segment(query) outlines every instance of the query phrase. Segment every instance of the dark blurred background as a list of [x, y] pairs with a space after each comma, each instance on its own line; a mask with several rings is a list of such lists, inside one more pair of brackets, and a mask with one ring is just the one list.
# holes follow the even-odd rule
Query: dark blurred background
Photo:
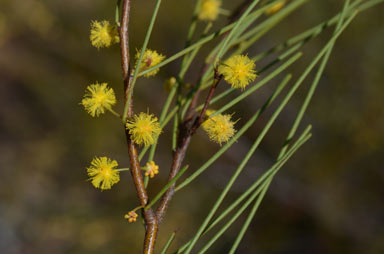
[[[142, 246], [143, 228], [140, 222], [129, 224], [122, 218], [124, 214], [138, 205], [136, 195], [129, 172], [123, 172], [119, 183], [110, 190], [101, 192], [87, 181], [86, 168], [94, 156], [107, 156], [117, 160], [122, 168], [129, 165], [123, 130], [119, 121], [110, 114], [95, 118], [90, 117], [79, 104], [87, 85], [96, 81], [108, 81], [121, 99], [122, 89], [119, 50], [118, 46], [98, 51], [89, 43], [89, 26], [91, 20], [114, 19], [114, 1], [68, 0], [64, 1], [46, 0], [0, 0], [0, 252], [12, 254], [25, 253], [139, 253]], [[359, 15], [338, 40], [315, 96], [303, 121], [302, 128], [309, 124], [313, 124], [313, 137], [278, 174], [271, 186], [237, 253], [384, 253], [384, 160], [384, 114], [382, 101], [384, 92], [384, 9], [382, 4]], [[172, 232], [178, 230], [172, 249], [185, 242], [194, 234], [228, 180], [273, 111], [273, 106], [229, 151], [206, 172], [175, 196], [160, 231], [157, 247], [161, 247]], [[225, 204], [229, 204], [272, 164], [294, 119], [311, 81], [308, 79], [270, 131], [233, 188]], [[163, 1], [149, 46], [168, 56], [183, 48], [194, 0], [167, 0]], [[343, 1], [324, 0], [309, 2], [272, 30], [247, 52], [251, 55], [258, 53], [332, 16], [342, 7]], [[167, 92], [163, 90], [163, 80], [178, 73], [180, 60], [165, 66], [154, 78], [139, 80], [135, 93], [135, 107], [137, 111], [147, 110], [159, 114]], [[142, 44], [155, 1], [143, 0], [132, 3], [131, 36], [132, 52]], [[188, 152], [186, 162], [191, 165], [188, 174], [198, 167], [219, 148], [200, 131], [196, 136]], [[273, 82], [233, 108], [238, 128], [255, 112], [270, 94], [275, 83]], [[156, 160], [160, 166], [160, 175], [150, 182], [149, 192], [152, 197], [165, 183], [171, 158], [170, 143], [166, 136], [162, 134]], [[289, 71], [298, 75], [327, 41], [332, 32], [332, 28], [302, 48], [305, 55]], [[226, 253], [232, 244], [245, 218], [246, 214], [207, 252], [212, 253]], [[200, 55], [187, 76], [187, 82], [194, 82], [205, 55]], [[223, 8], [230, 9], [242, 1], [224, 1]], [[225, 24], [226, 18], [222, 16], [215, 26]], [[121, 111], [123, 106], [120, 100], [115, 110]], [[260, 68], [268, 62], [257, 63]], [[209, 52], [209, 46], [202, 51]]]

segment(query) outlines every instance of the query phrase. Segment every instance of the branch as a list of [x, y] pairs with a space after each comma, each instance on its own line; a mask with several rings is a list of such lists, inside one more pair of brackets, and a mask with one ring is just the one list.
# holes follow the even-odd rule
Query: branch
[[[121, 20], [120, 33], [120, 39], [121, 55], [122, 59], [121, 61], [123, 76], [124, 86], [125, 96], [125, 100], [127, 100], [127, 96], [128, 96], [127, 92], [129, 91], [129, 77], [130, 69], [129, 46], [129, 35], [128, 31], [129, 25], [130, 1], [131, 0], [124, 0], [123, 5], [122, 16]], [[130, 109], [127, 114], [128, 116], [132, 116], [133, 112], [132, 113], [132, 108], [130, 105]], [[126, 116], [123, 116], [124, 120]]]
[[[178, 144], [173, 156], [173, 160], [168, 178], [168, 182], [172, 180], [176, 176], [180, 169], [192, 136], [200, 126], [203, 121], [205, 113], [209, 105], [215, 90], [222, 77], [222, 76], [218, 74], [215, 67], [215, 74], [213, 83], [208, 95], [203, 109], [199, 116], [195, 117], [194, 118], [196, 105], [200, 94], [200, 85], [203, 76], [208, 69], [211, 63], [205, 63], [202, 68], [198, 79], [191, 92], [193, 95], [191, 103], [187, 111], [184, 121], [179, 127]], [[158, 223], [161, 222], [165, 214], [170, 201], [174, 193], [176, 183], [173, 183], [163, 196], [159, 205], [156, 211], [156, 215]], [[250, 3], [250, 0], [245, 0], [235, 12], [237, 12], [229, 18], [229, 23], [234, 22]], [[227, 33], [223, 34], [223, 38], [227, 37]]]
[[[123, 3], [122, 16], [120, 29], [121, 47], [121, 54], [122, 58], [121, 62], [123, 75], [125, 96], [125, 103], [128, 99], [128, 94], [131, 82], [130, 75], [129, 41], [129, 36], [128, 32], [129, 24], [130, 4], [130, 0], [124, 0]], [[145, 207], [148, 202], [148, 195], [146, 191], [142, 175], [136, 146], [133, 141], [132, 141], [128, 130], [125, 130], [131, 167], [131, 173], [141, 207]], [[143, 254], [153, 254], [157, 236], [158, 226], [157, 220], [155, 215], [153, 209], [143, 210], [143, 212], [146, 228]], [[133, 116], [133, 100], [130, 100], [127, 113], [123, 118], [124, 119], [129, 118]], [[124, 120], [122, 124], [125, 124]]]
[[214, 71], [214, 78], [213, 83], [208, 94], [202, 110], [199, 117], [197, 118], [195, 123], [193, 127], [195, 129], [199, 128], [201, 124], [202, 124], [205, 117], [206, 112], [209, 106], [215, 90], [221, 80], [223, 76], [220, 74], [218, 72], [217, 67]]
[[[222, 78], [222, 74], [220, 76], [215, 68], [215, 74], [212, 86], [206, 99], [204, 107], [200, 115], [192, 119], [187, 119], [180, 125], [179, 134], [179, 138], [177, 148], [174, 154], [173, 161], [168, 179], [168, 182], [172, 181], [173, 179], [178, 173], [181, 167], [183, 161], [192, 136], [201, 125], [202, 123], [207, 109], [213, 96], [215, 90], [218, 84]], [[157, 219], [159, 224], [163, 218], [174, 193], [175, 185], [177, 183], [173, 183], [171, 187], [166, 191], [161, 200], [160, 204], [157, 209], [156, 214]]]

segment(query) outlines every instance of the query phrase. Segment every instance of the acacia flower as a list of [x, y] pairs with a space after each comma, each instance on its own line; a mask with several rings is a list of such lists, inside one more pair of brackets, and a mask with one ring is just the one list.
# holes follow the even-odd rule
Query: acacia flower
[[95, 47], [99, 49], [105, 47], [110, 47], [112, 44], [121, 42], [120, 41], [119, 34], [117, 29], [115, 25], [110, 24], [110, 22], [105, 20], [100, 22], [98, 21], [92, 21], [91, 24], [90, 38], [91, 44]]
[[129, 223], [136, 222], [137, 217], [138, 217], [137, 213], [133, 210], [134, 211], [131, 211], [124, 215], [124, 218], [128, 220]]
[[159, 173], [159, 166], [155, 164], [154, 160], [146, 163], [146, 167], [142, 168], [147, 172], [145, 172], [145, 176], [150, 176], [148, 177], [152, 178], [157, 174]]
[[220, 144], [220, 145], [224, 142], [228, 142], [230, 138], [234, 135], [235, 131], [234, 126], [235, 123], [231, 121], [231, 115], [225, 114], [227, 115], [218, 114], [206, 120], [202, 126], [203, 128], [207, 133], [210, 139], [215, 142]]
[[250, 82], [254, 81], [257, 76], [255, 69], [255, 63], [245, 55], [235, 55], [226, 60], [225, 62], [220, 65], [218, 70], [220, 74], [222, 74], [227, 82], [230, 83], [233, 88], [239, 88], [244, 89]]
[[146, 146], [154, 144], [158, 136], [161, 132], [160, 124], [159, 124], [158, 120], [154, 115], [141, 112], [139, 115], [135, 115], [132, 119], [128, 120], [126, 124], [126, 129], [128, 129], [132, 139], [136, 144]]
[[[142, 61], [141, 62], [139, 71], [143, 71], [148, 69], [158, 64], [164, 60], [165, 56], [156, 52], [155, 50], [146, 49], [143, 55]], [[158, 68], [143, 75], [146, 77], [154, 76], [159, 70], [159, 68]], [[135, 68], [137, 68], [138, 58], [139, 60], [141, 49], [139, 52], [138, 50], [135, 57], [136, 59], [136, 63]]]
[[105, 113], [105, 109], [110, 110], [112, 106], [116, 103], [116, 99], [115, 94], [112, 88], [108, 88], [108, 83], [101, 83], [101, 85], [97, 82], [88, 86], [83, 99], [81, 103], [84, 107], [87, 112], [93, 117], [98, 116], [101, 114]]
[[95, 157], [92, 161], [90, 167], [86, 169], [89, 177], [89, 180], [91, 180], [94, 187], [99, 188], [103, 190], [111, 189], [111, 186], [115, 184], [120, 181], [119, 171], [115, 169], [119, 164], [114, 160], [112, 160], [106, 157]]
[[286, 0], [281, 0], [283, 1], [280, 1], [272, 5], [272, 6], [265, 10], [265, 14], [267, 15], [271, 15], [281, 10], [284, 6], [286, 2]]
[[206, 21], [212, 21], [216, 20], [216, 19], [219, 14], [220, 7], [221, 5], [221, 1], [219, 0], [203, 0], [201, 4], [199, 13], [198, 14], [198, 19]]

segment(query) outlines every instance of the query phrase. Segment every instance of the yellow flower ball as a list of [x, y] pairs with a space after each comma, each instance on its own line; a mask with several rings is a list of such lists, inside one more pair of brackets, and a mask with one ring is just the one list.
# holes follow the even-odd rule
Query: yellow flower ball
[[91, 44], [95, 47], [99, 49], [105, 47], [110, 47], [112, 44], [121, 42], [120, 41], [120, 39], [118, 31], [116, 26], [109, 23], [111, 22], [105, 20], [100, 22], [98, 21], [92, 21], [91, 24], [90, 38]]
[[129, 131], [130, 136], [131, 134], [131, 139], [137, 144], [146, 146], [154, 144], [158, 136], [161, 132], [160, 123], [159, 125], [158, 119], [151, 114], [141, 112], [139, 115], [134, 115], [133, 119], [127, 120], [126, 127]]
[[94, 187], [103, 190], [111, 189], [111, 186], [115, 184], [120, 181], [119, 171], [115, 169], [119, 164], [114, 160], [112, 160], [106, 157], [97, 157], [92, 160], [91, 165], [87, 170], [87, 172]]
[[110, 110], [115, 103], [116, 105], [116, 99], [115, 94], [112, 88], [108, 88], [108, 83], [101, 83], [101, 85], [97, 82], [88, 86], [85, 94], [83, 99], [81, 103], [84, 107], [87, 112], [93, 117], [98, 116], [101, 114], [105, 113], [105, 109]]
[[236, 130], [234, 129], [234, 125], [235, 123], [231, 121], [231, 115], [226, 114], [226, 115], [219, 114], [212, 117], [205, 121], [202, 126], [203, 128], [206, 132], [211, 140], [221, 145], [224, 142], [228, 142], [231, 137], [235, 134]]
[[257, 76], [255, 69], [255, 63], [245, 55], [235, 55], [226, 60], [225, 62], [220, 65], [218, 70], [220, 74], [224, 75], [224, 80], [228, 82], [234, 88], [239, 88], [244, 89], [250, 82], [254, 81]]
[[[146, 49], [143, 55], [143, 57], [140, 65], [139, 72], [144, 71], [152, 67], [157, 65], [164, 60], [165, 56], [156, 52], [156, 51], [148, 49]], [[159, 68], [157, 68], [143, 75], [146, 77], [154, 76], [159, 70]], [[139, 60], [141, 50], [137, 52], [135, 57], [136, 59], [136, 63], [135, 68], [137, 68], [138, 58]]]
[[198, 19], [206, 21], [212, 21], [216, 20], [216, 19], [219, 14], [220, 7], [221, 5], [221, 1], [217, 0], [203, 0], [201, 4], [199, 13], [198, 14]]

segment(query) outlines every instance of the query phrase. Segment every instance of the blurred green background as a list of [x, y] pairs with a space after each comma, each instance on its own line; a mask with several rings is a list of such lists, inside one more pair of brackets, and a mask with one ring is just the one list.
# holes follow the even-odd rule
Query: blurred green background
[[[87, 85], [95, 81], [108, 82], [121, 99], [122, 89], [119, 50], [118, 46], [98, 51], [89, 42], [90, 20], [114, 19], [114, 1], [92, 0], [26, 0], [22, 1], [0, 0], [0, 253], [140, 253], [144, 231], [140, 222], [129, 224], [122, 218], [124, 214], [138, 205], [129, 171], [121, 174], [121, 182], [108, 191], [101, 192], [88, 182], [85, 169], [94, 156], [107, 156], [117, 160], [121, 167], [127, 167], [129, 163], [123, 130], [119, 120], [108, 114], [92, 119], [79, 104]], [[383, 3], [359, 15], [338, 40], [313, 101], [301, 125], [313, 124], [313, 137], [278, 174], [271, 186], [237, 253], [384, 253], [384, 152], [384, 113], [383, 109], [384, 81], [384, 8]], [[269, 109], [252, 129], [206, 172], [194, 182], [175, 196], [160, 230], [157, 247], [162, 246], [171, 232], [178, 230], [172, 249], [187, 241], [195, 232], [226, 183], [273, 111]], [[311, 80], [308, 79], [270, 131], [229, 195], [226, 206], [272, 164], [294, 119]], [[183, 47], [192, 10], [195, 0], [164, 0], [148, 47], [170, 56]], [[343, 1], [310, 1], [256, 43], [248, 53], [252, 55], [268, 48], [332, 16], [342, 7]], [[135, 93], [135, 110], [158, 113], [167, 94], [163, 89], [163, 80], [178, 73], [180, 60], [165, 66], [153, 79], [139, 79]], [[133, 1], [130, 34], [132, 53], [141, 46], [155, 1]], [[188, 175], [220, 147], [210, 142], [200, 130], [193, 140], [185, 161], [191, 165]], [[150, 182], [149, 192], [152, 197], [165, 183], [171, 158], [170, 142], [163, 133], [156, 157], [161, 173]], [[237, 124], [238, 129], [272, 92], [273, 82], [235, 107], [235, 118], [242, 118]], [[305, 56], [289, 70], [298, 75], [329, 38], [332, 28], [303, 48]], [[232, 245], [246, 214], [212, 248], [208, 253], [226, 253]], [[194, 82], [205, 55], [200, 55], [187, 76], [187, 82]], [[230, 9], [242, 1], [224, 1], [223, 8]], [[222, 17], [215, 25], [225, 24], [226, 18]], [[121, 100], [115, 109], [121, 111], [123, 106]], [[259, 67], [268, 63], [261, 61]], [[209, 46], [202, 51], [209, 52]]]

